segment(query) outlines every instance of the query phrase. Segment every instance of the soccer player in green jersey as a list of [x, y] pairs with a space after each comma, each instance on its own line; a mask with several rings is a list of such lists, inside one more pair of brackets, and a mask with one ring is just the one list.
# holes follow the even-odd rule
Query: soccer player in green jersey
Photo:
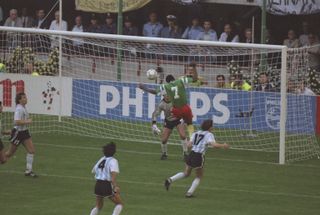
[[182, 118], [187, 125], [188, 132], [190, 136], [194, 132], [194, 128], [192, 122], [192, 117], [193, 117], [191, 108], [188, 104], [187, 97], [186, 88], [189, 84], [198, 81], [198, 74], [196, 70], [196, 64], [192, 63], [188, 65], [187, 72], [188, 76], [185, 76], [177, 80], [171, 75], [166, 76], [166, 84], [162, 84], [156, 89], [150, 89], [140, 83], [140, 89], [153, 94], [160, 95], [167, 95], [170, 99], [173, 105], [171, 112], [172, 112], [173, 116], [179, 119]]

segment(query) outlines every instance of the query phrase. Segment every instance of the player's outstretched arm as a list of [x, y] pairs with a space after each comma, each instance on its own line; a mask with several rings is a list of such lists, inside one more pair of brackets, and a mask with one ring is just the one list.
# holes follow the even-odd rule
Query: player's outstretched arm
[[139, 83], [139, 88], [144, 91], [149, 93], [154, 94], [156, 95], [157, 93], [155, 89], [152, 89], [147, 87], [141, 83]]
[[225, 143], [221, 144], [215, 142], [214, 144], [214, 142], [211, 144], [213, 148], [219, 148], [228, 149], [229, 148], [229, 144]]

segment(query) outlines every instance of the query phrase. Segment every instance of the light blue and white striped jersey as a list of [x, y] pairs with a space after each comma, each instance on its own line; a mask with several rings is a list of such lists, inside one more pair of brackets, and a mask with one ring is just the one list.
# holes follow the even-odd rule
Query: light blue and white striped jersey
[[114, 172], [119, 173], [119, 167], [118, 162], [115, 158], [111, 157], [107, 157], [103, 156], [95, 165], [92, 170], [92, 173], [95, 173], [95, 179], [98, 180], [104, 180], [111, 181], [111, 172]]
[[199, 153], [205, 154], [206, 150], [207, 150], [208, 146], [215, 142], [215, 140], [214, 136], [211, 132], [207, 131], [203, 131], [199, 130], [201, 131], [194, 132], [191, 137], [190, 141], [192, 142], [192, 151]]
[[[29, 117], [29, 115], [25, 107], [20, 104], [19, 103], [16, 107], [14, 115], [14, 121], [19, 120], [27, 120]], [[22, 131], [27, 130], [27, 125], [16, 125], [14, 122], [14, 128], [18, 130], [18, 131]]]

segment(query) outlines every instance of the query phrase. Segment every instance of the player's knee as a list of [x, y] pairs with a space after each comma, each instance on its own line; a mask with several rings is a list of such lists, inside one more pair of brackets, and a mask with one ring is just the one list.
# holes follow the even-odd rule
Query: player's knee
[[190, 172], [186, 171], [185, 170], [184, 175], [185, 177], [189, 177], [190, 176]]

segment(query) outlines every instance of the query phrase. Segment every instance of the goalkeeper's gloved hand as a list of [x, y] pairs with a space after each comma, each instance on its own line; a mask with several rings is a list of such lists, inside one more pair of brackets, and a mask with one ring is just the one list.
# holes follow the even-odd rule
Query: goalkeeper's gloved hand
[[161, 132], [161, 130], [156, 126], [158, 125], [154, 124], [152, 126], [152, 131], [155, 135], [159, 135]]

